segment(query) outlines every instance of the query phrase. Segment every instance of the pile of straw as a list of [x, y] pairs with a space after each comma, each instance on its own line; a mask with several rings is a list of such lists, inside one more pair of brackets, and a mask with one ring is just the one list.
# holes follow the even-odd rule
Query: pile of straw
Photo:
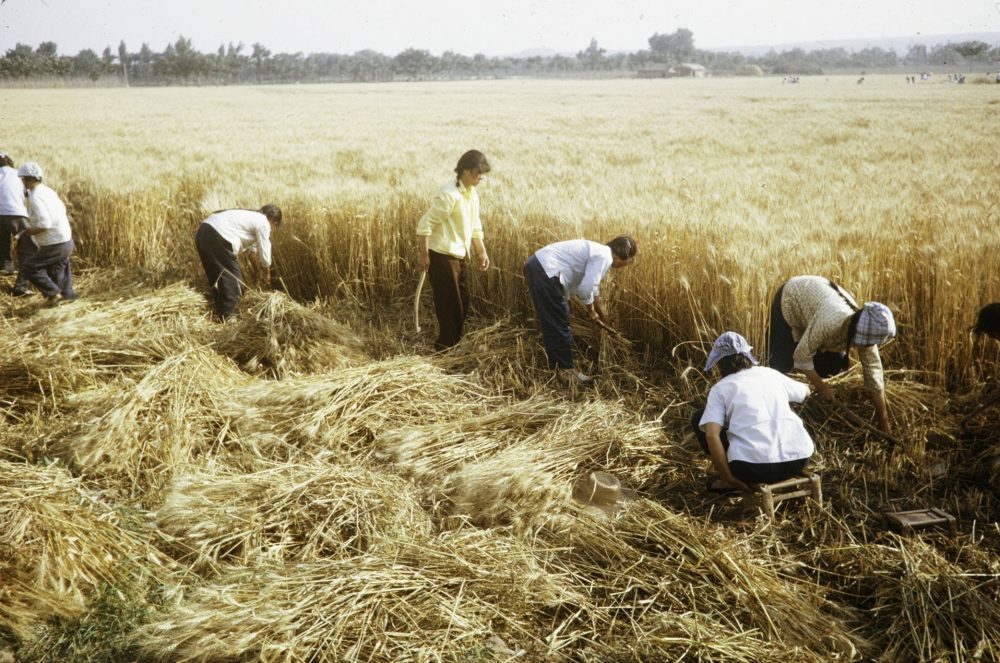
[[946, 651], [953, 660], [1000, 660], [1000, 566], [995, 557], [976, 559], [969, 555], [961, 555], [962, 567], [946, 558], [946, 553], [921, 538], [905, 539], [889, 534], [879, 542], [858, 543], [852, 542], [837, 546], [824, 546], [813, 552], [814, 563], [819, 567], [822, 580], [836, 588], [847, 600], [859, 602], [864, 609], [865, 630], [870, 633], [880, 661], [939, 660]]
[[0, 392], [5, 398], [18, 400], [27, 406], [41, 401], [51, 405], [66, 394], [115, 379], [121, 375], [139, 372], [190, 345], [189, 337], [205, 335], [209, 322], [203, 314], [203, 297], [180, 283], [150, 292], [140, 291], [133, 298], [91, 301], [84, 299], [59, 308], [38, 310], [30, 317], [0, 330]]
[[[551, 557], [549, 565], [572, 575], [579, 585], [589, 587], [595, 612], [582, 615], [563, 637], [576, 633], [595, 659], [604, 660], [665, 660], [692, 653], [709, 660], [776, 660], [779, 652], [793, 660], [819, 661], [850, 657], [867, 646], [862, 638], [850, 632], [838, 615], [838, 607], [823, 597], [822, 590], [814, 584], [793, 579], [782, 573], [782, 561], [757, 553], [759, 543], [714, 526], [707, 526], [650, 500], [641, 499], [627, 504], [615, 519], [583, 516], [566, 520], [553, 519], [538, 535], [553, 548], [566, 552]], [[708, 638], [708, 634], [724, 634], [721, 639]]]
[[200, 455], [209, 451], [222, 422], [218, 412], [221, 386], [239, 384], [247, 380], [230, 361], [203, 347], [191, 347], [152, 366], [140, 379], [124, 376], [113, 382], [67, 397], [63, 405], [63, 417], [26, 445], [35, 457], [45, 456], [63, 459], [76, 471], [89, 478], [100, 480], [104, 486], [120, 488], [127, 496], [141, 498], [147, 506], [156, 503], [159, 493], [174, 472], [190, 464]]
[[250, 289], [244, 294], [245, 309], [239, 317], [223, 326], [214, 345], [217, 351], [234, 359], [243, 369], [252, 374], [278, 379], [360, 365], [367, 360], [362, 339], [347, 327], [327, 317], [315, 307], [302, 306], [281, 292], [264, 293]]
[[85, 612], [88, 599], [104, 584], [117, 585], [139, 570], [156, 568], [161, 562], [140, 538], [121, 526], [117, 512], [97, 494], [85, 490], [79, 479], [73, 479], [65, 469], [54, 465], [45, 467], [0, 461], [0, 572], [0, 625], [20, 638], [29, 639], [46, 622], [55, 618], [72, 619]]
[[325, 450], [336, 454], [345, 462], [372, 457], [375, 447], [374, 442], [384, 431], [430, 422], [457, 421], [482, 414], [499, 402], [466, 377], [449, 374], [418, 357], [402, 356], [332, 372], [274, 382], [268, 381], [229, 390], [226, 411], [232, 431], [226, 445], [235, 452], [266, 459], [284, 460]]
[[553, 609], [586, 601], [585, 597], [567, 587], [564, 578], [542, 571], [530, 550], [513, 540], [470, 530], [401, 542], [393, 556], [358, 556], [347, 559], [233, 569], [209, 583], [176, 594], [164, 611], [134, 635], [142, 653], [162, 661], [307, 660], [321, 663], [351, 660], [380, 661], [417, 660], [475, 660], [484, 658], [498, 638], [536, 653], [545, 651], [535, 621]]
[[294, 464], [272, 464], [251, 474], [225, 468], [206, 467], [174, 479], [162, 505], [155, 512], [155, 523], [175, 558], [198, 572], [221, 563], [245, 565], [263, 562], [310, 561], [324, 558], [339, 559], [372, 552], [383, 539], [394, 540], [416, 534], [429, 534], [431, 525], [408, 481], [371, 469], [339, 466], [318, 459]]

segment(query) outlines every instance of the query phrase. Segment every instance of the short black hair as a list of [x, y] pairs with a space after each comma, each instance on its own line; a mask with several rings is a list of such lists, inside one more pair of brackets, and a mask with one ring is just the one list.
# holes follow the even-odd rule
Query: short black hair
[[629, 235], [620, 235], [609, 241], [607, 245], [611, 248], [612, 254], [622, 260], [628, 260], [634, 257], [637, 252], [637, 245], [635, 240]]
[[265, 204], [259, 211], [266, 216], [268, 220], [272, 222], [276, 225], [280, 225], [282, 221], [282, 211], [276, 204]]
[[995, 334], [1000, 334], [1000, 303], [990, 303], [985, 306], [979, 311], [976, 323], [972, 330], [978, 334], [986, 333]]
[[722, 376], [727, 376], [748, 368], [751, 368], [754, 364], [748, 357], [742, 354], [732, 354], [722, 358], [716, 363]]

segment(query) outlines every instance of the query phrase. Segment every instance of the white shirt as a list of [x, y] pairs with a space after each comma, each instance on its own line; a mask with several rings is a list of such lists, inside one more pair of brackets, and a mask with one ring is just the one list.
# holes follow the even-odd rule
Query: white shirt
[[550, 244], [535, 252], [535, 256], [549, 278], [558, 276], [561, 283], [567, 294], [576, 296], [583, 304], [590, 305], [599, 294], [599, 283], [613, 263], [611, 247], [593, 241], [580, 239], [563, 241]]
[[8, 166], [2, 166], [0, 170], [0, 216], [13, 216], [28, 217], [25, 201], [25, 188], [22, 181], [17, 174], [17, 170]]
[[42, 233], [31, 235], [32, 240], [40, 247], [64, 243], [72, 239], [72, 234], [65, 206], [55, 191], [43, 184], [39, 184], [28, 192], [28, 218], [27, 227], [33, 229], [45, 229]]
[[802, 402], [809, 394], [809, 387], [767, 367], [755, 366], [722, 378], [710, 390], [705, 411], [699, 424], [703, 431], [707, 423], [715, 423], [725, 428], [730, 445], [727, 454], [729, 460], [753, 463], [778, 463], [809, 458], [814, 450], [814, 445], [801, 420], [790, 408], [789, 402]]
[[233, 251], [236, 255], [245, 250], [252, 252], [257, 252], [262, 265], [268, 268], [271, 264], [270, 224], [265, 214], [256, 211], [236, 209], [217, 211], [202, 222], [213, 228], [232, 245]]

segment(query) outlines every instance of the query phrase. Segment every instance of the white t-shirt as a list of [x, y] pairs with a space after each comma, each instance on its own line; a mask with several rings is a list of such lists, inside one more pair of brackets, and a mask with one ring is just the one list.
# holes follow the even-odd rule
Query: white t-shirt
[[579, 239], [558, 242], [545, 246], [534, 253], [549, 279], [557, 276], [568, 295], [575, 296], [585, 305], [591, 305], [595, 297], [599, 295], [599, 283], [613, 263], [611, 248], [604, 244], [588, 240]]
[[25, 201], [25, 188], [22, 181], [17, 174], [17, 170], [8, 166], [2, 166], [0, 170], [0, 216], [13, 216], [28, 217]]
[[27, 227], [34, 229], [44, 229], [44, 232], [30, 236], [38, 247], [64, 243], [72, 239], [72, 233], [65, 206], [55, 191], [43, 184], [39, 184], [28, 192], [28, 218]]
[[705, 411], [699, 424], [703, 431], [707, 423], [715, 423], [725, 428], [730, 445], [727, 454], [729, 460], [753, 463], [778, 463], [811, 457], [814, 445], [801, 420], [790, 408], [789, 402], [802, 402], [809, 394], [809, 387], [767, 367], [755, 366], [722, 378], [710, 390]]
[[264, 214], [256, 211], [239, 209], [231, 209], [214, 213], [203, 222], [213, 228], [232, 245], [233, 251], [236, 255], [245, 250], [257, 253], [263, 266], [269, 267], [271, 263], [270, 223]]

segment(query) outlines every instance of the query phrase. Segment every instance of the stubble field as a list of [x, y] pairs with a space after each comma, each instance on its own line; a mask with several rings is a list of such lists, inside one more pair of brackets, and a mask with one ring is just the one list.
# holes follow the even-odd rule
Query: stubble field
[[[833, 76], [782, 86], [780, 79], [556, 82], [524, 81], [199, 89], [4, 90], [2, 150], [45, 167], [48, 183], [72, 205], [81, 301], [50, 311], [20, 300], [4, 304], [0, 392], [6, 423], [0, 438], [0, 632], [24, 661], [657, 660], [996, 660], [1000, 655], [997, 409], [974, 415], [996, 382], [998, 350], [966, 333], [982, 303], [1000, 300], [998, 149], [993, 139], [1000, 87]], [[762, 347], [770, 296], [784, 279], [803, 272], [830, 276], [860, 298], [889, 304], [901, 332], [883, 352], [894, 447], [839, 411], [810, 403], [802, 413], [817, 443], [826, 504], [782, 509], [773, 523], [703, 493], [705, 470], [684, 424], [711, 382], [697, 370], [717, 333], [736, 329]], [[434, 322], [427, 296], [421, 336], [411, 329], [415, 223], [464, 150], [485, 151], [494, 168], [479, 188], [492, 270], [472, 278], [476, 307], [469, 336], [452, 353], [431, 353]], [[544, 243], [574, 237], [604, 240], [625, 231], [639, 239], [637, 264], [612, 276], [603, 291], [621, 338], [579, 322], [577, 355], [599, 384], [591, 391], [566, 391], [550, 380], [519, 272], [525, 257]], [[278, 293], [248, 292], [238, 323], [211, 323], [192, 234], [206, 214], [223, 207], [258, 207], [268, 201], [283, 207], [287, 224], [274, 236]], [[615, 518], [597, 518], [570, 500], [572, 481], [590, 469], [609, 469], [641, 494]], [[959, 536], [898, 537], [882, 527], [881, 512], [932, 507], [957, 515]], [[871, 421], [856, 369], [834, 383], [840, 401]]]

